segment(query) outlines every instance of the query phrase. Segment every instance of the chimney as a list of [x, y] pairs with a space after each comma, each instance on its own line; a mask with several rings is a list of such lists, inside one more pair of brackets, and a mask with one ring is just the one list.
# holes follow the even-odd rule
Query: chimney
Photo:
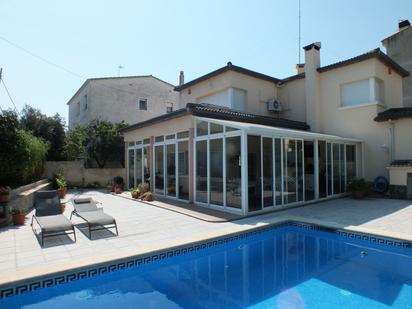
[[401, 31], [409, 27], [410, 27], [411, 24], [410, 24], [409, 20], [400, 20], [398, 24], [399, 30], [400, 31]]
[[305, 64], [303, 63], [298, 63], [300, 64], [296, 64], [296, 70], [297, 74], [300, 74], [304, 72], [304, 68]]
[[321, 42], [316, 42], [303, 47], [305, 54], [305, 63], [304, 67], [305, 77], [306, 113], [306, 121], [310, 127], [312, 131], [320, 132], [320, 87], [319, 74], [320, 74], [317, 70], [320, 66], [320, 54]]
[[180, 86], [184, 84], [184, 71], [180, 71], [179, 80], [179, 86]]

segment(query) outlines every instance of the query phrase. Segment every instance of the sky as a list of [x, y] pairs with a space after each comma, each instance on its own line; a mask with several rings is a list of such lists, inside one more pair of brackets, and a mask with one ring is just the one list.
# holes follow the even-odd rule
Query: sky
[[[298, 61], [298, 0], [145, 0], [126, 1], [82, 0], [61, 1], [45, 0], [0, 0], [0, 66], [3, 70], [3, 80], [17, 109], [21, 110], [25, 104], [38, 108], [47, 115], [58, 113], [67, 120], [68, 114], [67, 102], [87, 78], [117, 76], [119, 65], [125, 67], [119, 71], [122, 76], [151, 74], [173, 84], [177, 84], [180, 70], [185, 71], [185, 82], [193, 79], [225, 65], [229, 61], [236, 65], [279, 78], [296, 74], [295, 66]], [[316, 41], [321, 41], [321, 66], [346, 59], [379, 47], [384, 50], [380, 40], [398, 31], [398, 19], [412, 19], [412, 0], [301, 0], [301, 47]], [[5, 109], [14, 108], [2, 83], [0, 89], [0, 108]], [[301, 62], [305, 61], [301, 52]]]

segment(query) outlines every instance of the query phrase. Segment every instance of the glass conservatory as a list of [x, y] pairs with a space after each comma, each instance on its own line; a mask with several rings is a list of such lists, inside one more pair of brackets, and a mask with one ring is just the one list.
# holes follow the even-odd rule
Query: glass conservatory
[[362, 176], [362, 150], [363, 144], [361, 140], [297, 130], [240, 122], [197, 117], [193, 117], [193, 128], [167, 135], [155, 136], [129, 144], [127, 154], [129, 187], [132, 187], [143, 181], [149, 182], [154, 194], [226, 211], [244, 214], [267, 211], [288, 206], [308, 203], [345, 194], [347, 185], [353, 178]]

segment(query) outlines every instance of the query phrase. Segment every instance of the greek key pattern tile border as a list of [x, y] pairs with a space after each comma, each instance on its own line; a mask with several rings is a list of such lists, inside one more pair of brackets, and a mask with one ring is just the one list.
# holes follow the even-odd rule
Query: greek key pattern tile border
[[38, 278], [11, 286], [3, 286], [0, 290], [0, 299], [25, 293], [39, 289], [88, 278], [115, 271], [147, 264], [172, 257], [190, 253], [220, 245], [234, 241], [244, 239], [271, 230], [287, 226], [291, 226], [301, 228], [307, 230], [314, 230], [334, 233], [342, 237], [357, 240], [369, 241], [369, 242], [399, 247], [405, 247], [412, 248], [412, 242], [405, 242], [387, 238], [358, 233], [354, 233], [315, 225], [292, 221], [282, 223], [252, 230], [229, 236], [203, 242], [155, 253], [150, 255], [136, 256], [102, 265], [92, 266], [65, 273], [47, 277]]

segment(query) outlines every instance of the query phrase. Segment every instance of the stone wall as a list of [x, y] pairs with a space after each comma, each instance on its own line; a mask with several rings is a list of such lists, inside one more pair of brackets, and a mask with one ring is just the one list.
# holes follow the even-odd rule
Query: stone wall
[[121, 176], [126, 179], [126, 168], [85, 168], [83, 161], [46, 161], [45, 168], [43, 177], [51, 179], [58, 173], [62, 173], [65, 177], [67, 181], [69, 186], [81, 186], [83, 187], [92, 185], [105, 186], [111, 184], [113, 177], [117, 176]]

